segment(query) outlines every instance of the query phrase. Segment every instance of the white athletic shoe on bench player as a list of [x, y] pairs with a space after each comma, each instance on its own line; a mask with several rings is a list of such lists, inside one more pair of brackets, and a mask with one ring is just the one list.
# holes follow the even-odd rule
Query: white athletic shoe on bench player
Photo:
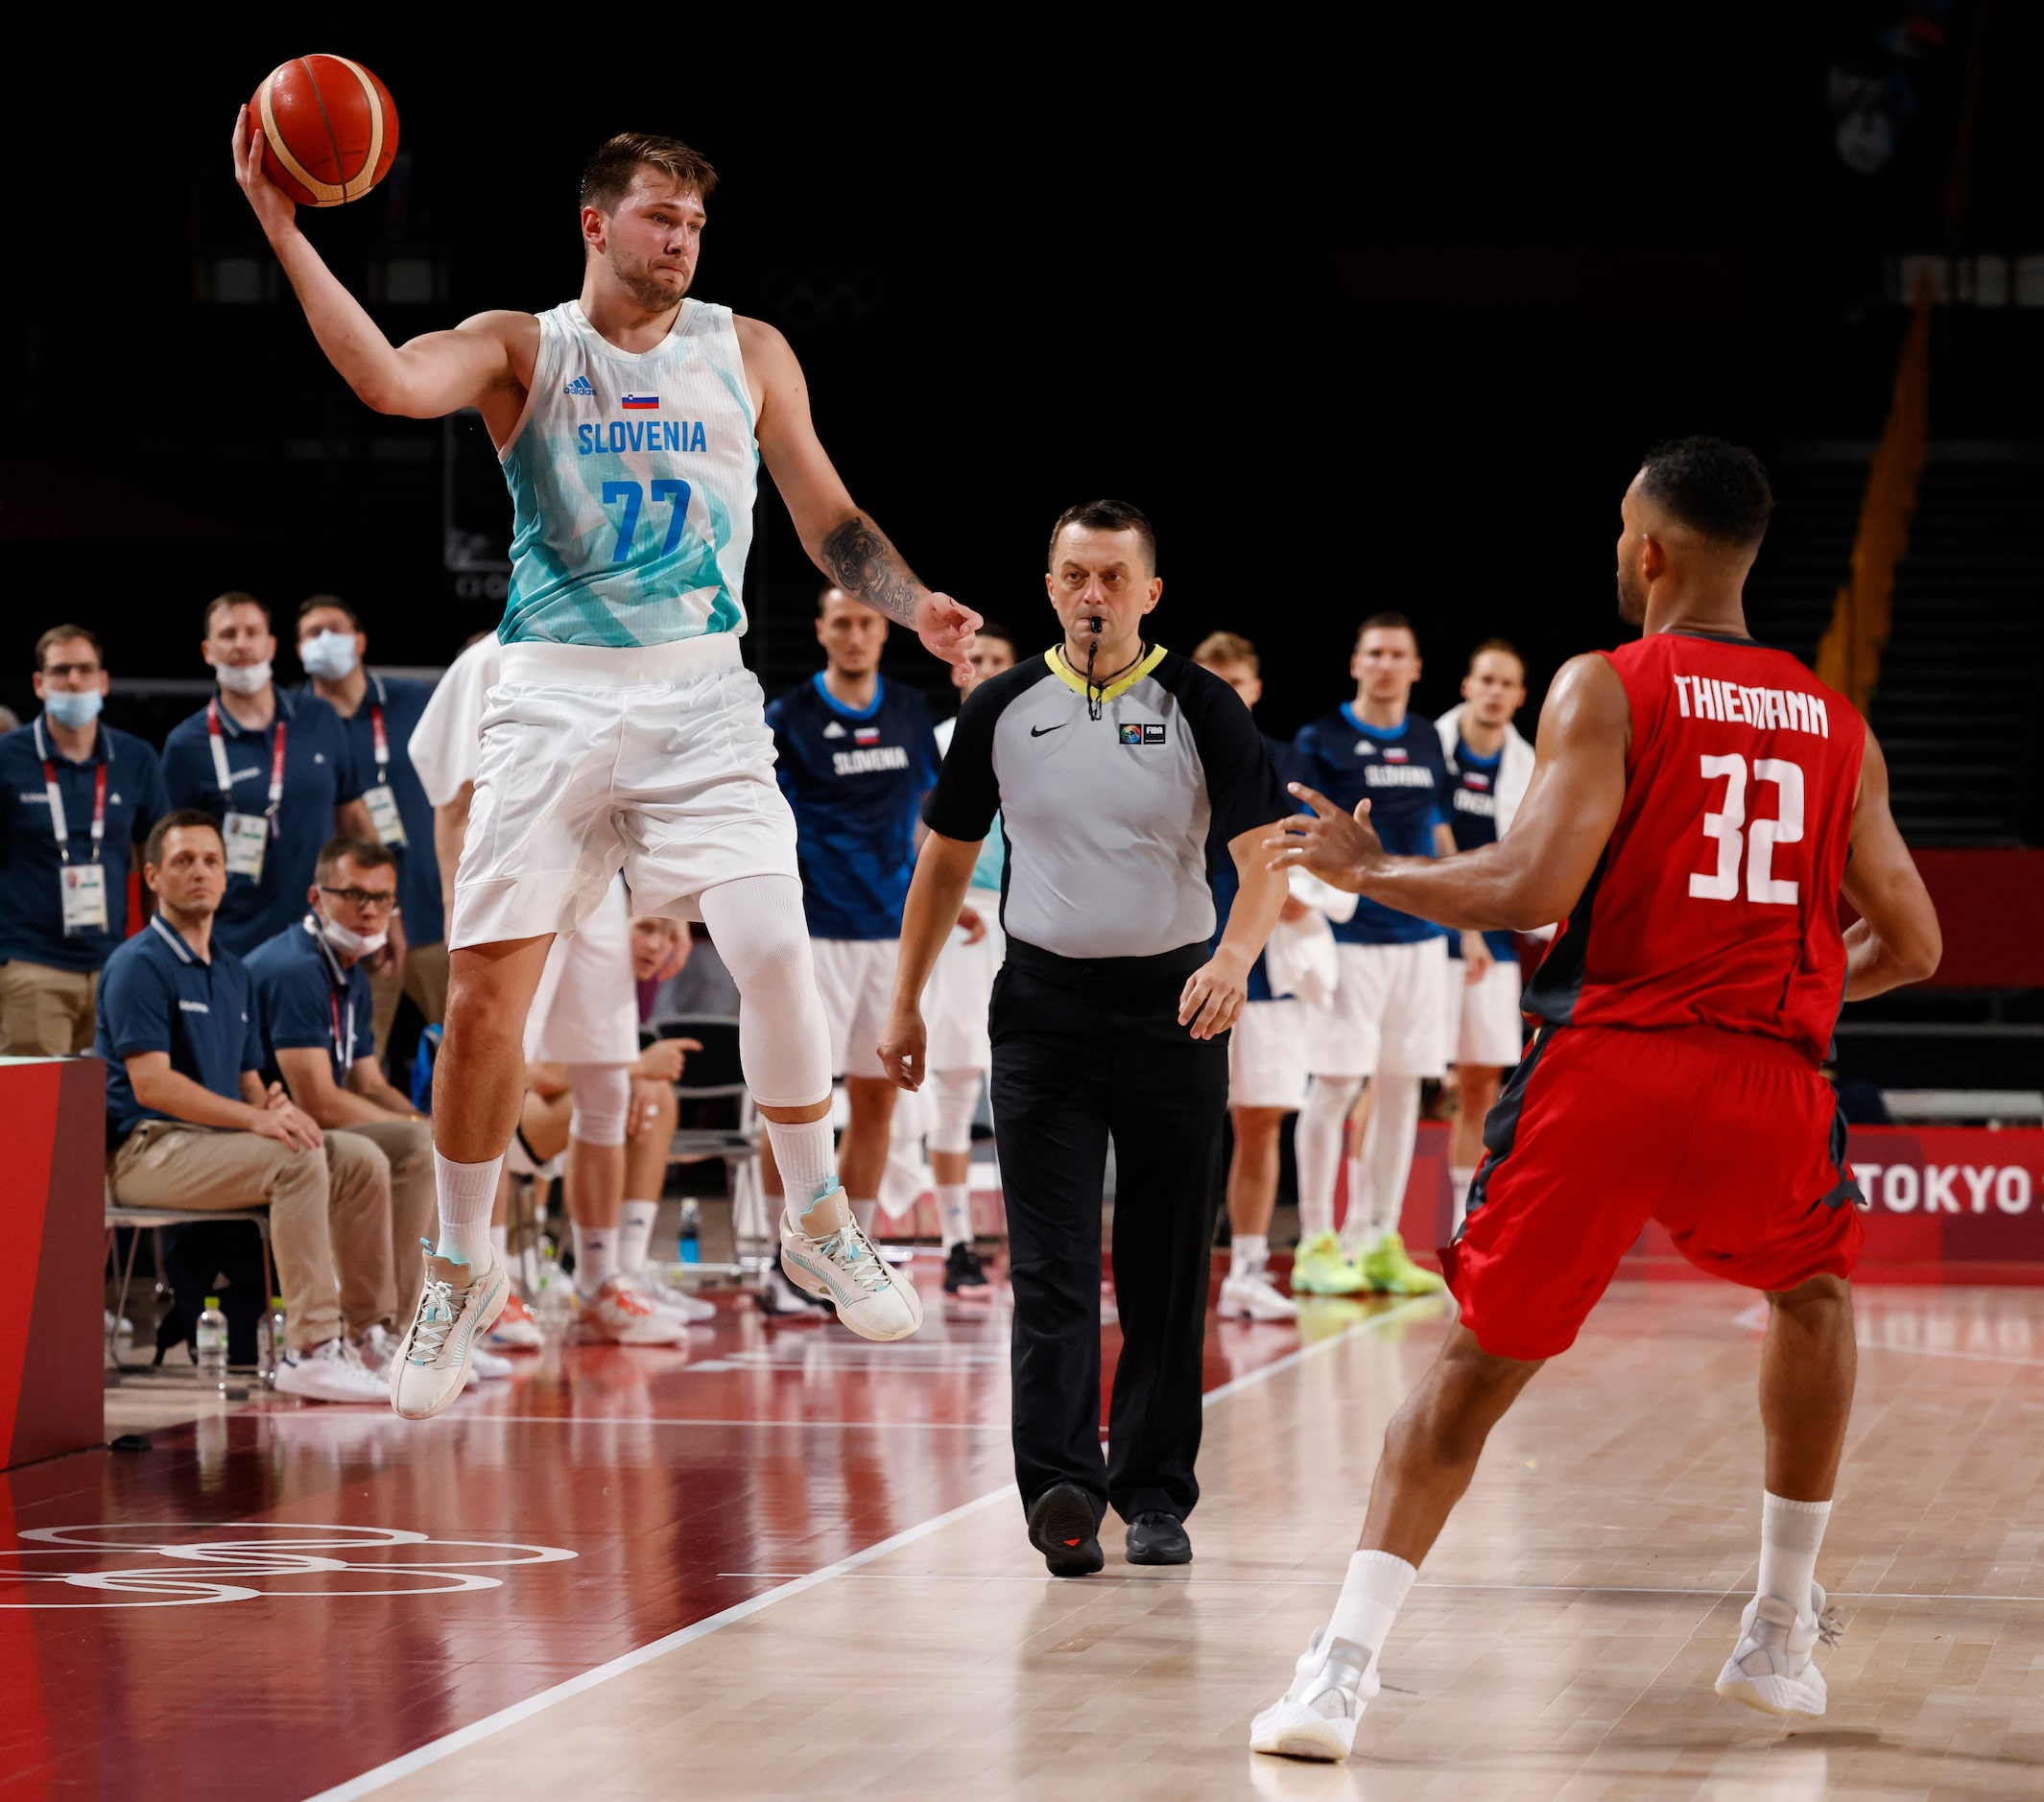
[[781, 1221], [781, 1267], [792, 1284], [833, 1305], [843, 1325], [863, 1338], [884, 1341], [902, 1339], [917, 1331], [923, 1319], [920, 1298], [905, 1270], [891, 1266], [878, 1255], [854, 1218], [844, 1188], [839, 1185], [798, 1216], [784, 1209]]
[[623, 1345], [675, 1345], [686, 1337], [686, 1325], [677, 1316], [659, 1309], [628, 1277], [614, 1274], [603, 1283], [593, 1294], [583, 1297], [580, 1318], [584, 1329], [593, 1337]]
[[389, 1387], [392, 1411], [409, 1420], [435, 1417], [462, 1393], [468, 1381], [472, 1349], [501, 1314], [511, 1287], [504, 1264], [493, 1256], [483, 1268], [437, 1256], [429, 1248], [425, 1254], [426, 1281], [413, 1320], [391, 1365]]

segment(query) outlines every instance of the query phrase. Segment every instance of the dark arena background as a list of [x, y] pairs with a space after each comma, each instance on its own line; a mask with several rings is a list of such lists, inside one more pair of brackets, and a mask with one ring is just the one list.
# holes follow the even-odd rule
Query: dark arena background
[[[276, 610], [279, 684], [300, 682], [288, 624], [304, 597], [337, 593], [360, 613], [373, 667], [433, 677], [503, 613], [511, 511], [482, 419], [377, 416], [326, 364], [229, 171], [234, 110], [284, 57], [331, 50], [376, 71], [402, 120], [395, 167], [368, 198], [299, 223], [392, 340], [577, 293], [579, 167], [615, 130], [681, 135], [719, 170], [694, 293], [779, 326], [801, 360], [824, 447], [919, 575], [1041, 652], [1058, 636], [1041, 583], [1049, 527], [1070, 502], [1125, 497], [1157, 524], [1163, 643], [1242, 632], [1262, 654], [1264, 731], [1282, 739], [1344, 699], [1359, 621], [1407, 614], [1425, 662], [1412, 705], [1442, 714], [1477, 644], [1501, 635], [1524, 653], [1527, 734], [1559, 663], [1628, 639], [1612, 592], [1619, 498], [1652, 442], [1704, 432], [1757, 452], [1778, 504], [1746, 596], [1751, 627], [1862, 704], [1889, 757], [1895, 817], [1939, 908], [1946, 961], [1932, 981], [1844, 1009], [1832, 1061], [1867, 1204], [1860, 1403], [1828, 1560], [1859, 1630], [1834, 1658], [1829, 1722], [1748, 1726], [1706, 1689], [1744, 1596], [1752, 1509], [1754, 1297], [1702, 1287], [1651, 1228], [1580, 1345], [1511, 1418], [1413, 1602], [1429, 1620], [1341, 1773], [1248, 1757], [1241, 1739], [1337, 1581], [1385, 1423], [1453, 1321], [1433, 1300], [1335, 1301], [1286, 1323], [1209, 1321], [1202, 1597], [1108, 1567], [1119, 1587], [1046, 1584], [1016, 1529], [1007, 1463], [1007, 1291], [893, 1347], [757, 1315], [721, 1193], [678, 1175], [659, 1217], [663, 1260], [699, 1222], [719, 1319], [676, 1352], [582, 1345], [550, 1322], [541, 1366], [415, 1434], [380, 1411], [296, 1405], [250, 1375], [226, 1401], [151, 1340], [177, 1303], [163, 1236], [108, 1225], [105, 1271], [63, 1277], [100, 1201], [98, 1077], [0, 1064], [13, 1271], [0, 1316], [0, 1796], [328, 1799], [379, 1795], [2044, 1795], [2044, 1418], [2029, 1370], [2044, 1366], [2044, 12], [2012, 0], [1838, 0], [1803, 6], [1131, 14], [985, 11], [868, 19], [798, 10], [210, 9], [187, 21], [49, 18], [25, 27], [4, 119], [12, 247], [0, 286], [0, 703], [31, 722], [36, 636], [60, 620], [97, 631], [113, 679], [104, 721], [157, 744], [214, 692], [199, 652], [206, 602], [247, 589]], [[742, 651], [772, 696], [817, 671], [815, 569], [763, 469]], [[1448, 1213], [1447, 1128], [1431, 1092], [1403, 1221], [1428, 1267]], [[947, 675], [897, 628], [883, 670], [954, 713]], [[1295, 1177], [1288, 1143], [1273, 1245], [1289, 1245]], [[391, 1062], [405, 1081], [423, 1021], [408, 1008]]]

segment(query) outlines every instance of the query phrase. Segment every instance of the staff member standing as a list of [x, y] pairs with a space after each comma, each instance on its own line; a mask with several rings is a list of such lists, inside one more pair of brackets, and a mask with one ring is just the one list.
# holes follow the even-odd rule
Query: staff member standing
[[157, 754], [145, 741], [104, 725], [98, 718], [108, 684], [100, 640], [83, 626], [59, 625], [36, 641], [34, 685], [44, 710], [31, 724], [0, 735], [0, 1055], [72, 1055], [91, 1049], [100, 972], [126, 937], [129, 874], [135, 849], [167, 808]]
[[[1068, 509], [1052, 532], [1047, 586], [1063, 643], [980, 686], [967, 700], [923, 819], [929, 828], [909, 895], [882, 1064], [904, 1088], [920, 1085], [927, 1048], [919, 997], [963, 902], [983, 840], [999, 810], [1009, 852], [1002, 917], [1008, 951], [991, 1001], [992, 1108], [1011, 1241], [1013, 1449], [1031, 1539], [1055, 1576], [1083, 1576], [1103, 1567], [1097, 1529], [1110, 1504], [1127, 1523], [1130, 1562], [1183, 1563], [1193, 1555], [1182, 1523], [1197, 1502], [1201, 1359], [1221, 1123], [1227, 1098], [1227, 1033], [1287, 890], [1258, 847], [1265, 824], [1291, 812], [1248, 712], [1223, 682], [1142, 634], [1162, 592], [1151, 522], [1129, 503], [1103, 500]], [[1118, 1167], [1113, 1258], [1122, 1338], [1105, 1465], [1099, 1441], [1101, 1208], [1109, 1138]], [[1225, 844], [1240, 874], [1241, 893], [1217, 948], [1208, 850]]]
[[428, 1025], [443, 1021], [449, 968], [440, 874], [434, 844], [434, 809], [412, 764], [408, 744], [434, 692], [429, 683], [370, 673], [366, 666], [368, 639], [352, 607], [336, 596], [320, 594], [301, 604], [297, 624], [297, 652], [314, 695], [327, 703], [344, 723], [375, 840], [392, 853], [397, 871], [398, 906], [388, 924], [390, 955], [370, 967], [374, 1056], [383, 1059], [401, 993], [410, 995]]

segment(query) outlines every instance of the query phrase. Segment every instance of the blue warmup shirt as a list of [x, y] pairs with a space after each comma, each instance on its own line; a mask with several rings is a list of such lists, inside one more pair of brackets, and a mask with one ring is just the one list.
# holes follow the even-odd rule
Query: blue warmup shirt
[[[434, 692], [431, 683], [370, 674], [366, 698], [353, 715], [343, 719], [356, 774], [365, 791], [387, 782], [394, 794], [406, 843], [390, 846], [397, 863], [399, 907], [408, 946], [444, 942], [445, 927], [440, 872], [434, 847], [434, 810], [412, 765], [408, 744]], [[378, 768], [374, 713], [382, 709], [387, 764]], [[308, 685], [296, 692], [300, 698], [316, 698]]]
[[251, 983], [246, 965], [214, 938], [209, 962], [199, 959], [183, 938], [159, 915], [111, 954], [101, 979], [94, 1053], [106, 1063], [107, 1144], [114, 1149], [143, 1121], [169, 1118], [137, 1103], [123, 1060], [151, 1051], [167, 1053], [173, 1070], [226, 1099], [241, 1101], [241, 1074], [261, 1070], [263, 1045]]
[[[1451, 792], [1449, 821], [1458, 851], [1467, 851], [1497, 842], [1495, 787], [1503, 755], [1503, 749], [1486, 757], [1479, 756], [1458, 736], [1457, 747], [1448, 762]], [[1485, 931], [1484, 939], [1492, 956], [1501, 960], [1516, 960], [1515, 936], [1509, 931]], [[1461, 946], [1459, 935], [1450, 935], [1449, 956], [1460, 960]]]
[[[1370, 821], [1387, 850], [1394, 855], [1436, 856], [1435, 828], [1445, 821], [1450, 780], [1434, 723], [1411, 711], [1395, 729], [1365, 725], [1350, 702], [1300, 729], [1293, 745], [1299, 771], [1294, 775], [1350, 812], [1366, 796], [1371, 803]], [[1441, 927], [1360, 897], [1354, 915], [1332, 926], [1337, 942], [1359, 944], [1411, 943], [1444, 935]]]
[[939, 762], [931, 716], [919, 692], [880, 678], [873, 700], [864, 711], [851, 709], [828, 695], [821, 673], [771, 703], [766, 716], [776, 736], [777, 778], [795, 813], [806, 918], [813, 938], [858, 940], [896, 939], [915, 857], [915, 835], [919, 804], [937, 779]]
[[344, 1086], [353, 1062], [375, 1055], [370, 983], [361, 961], [344, 970], [308, 915], [258, 946], [245, 960], [258, 1003], [263, 1055], [261, 1069], [265, 1084], [284, 1079], [275, 1054], [283, 1049], [323, 1049], [328, 1053], [336, 1086]]
[[[157, 753], [145, 741], [99, 723], [92, 756], [73, 764], [53, 744], [45, 718], [0, 736], [0, 959], [77, 971], [101, 970], [127, 936], [129, 873], [154, 820], [169, 811]], [[44, 771], [45, 755], [56, 775], [74, 865], [93, 862], [92, 823], [99, 771], [104, 764], [107, 779], [105, 823], [97, 859], [105, 870], [108, 927], [68, 936], [63, 932], [59, 872], [62, 863], [55, 834]]]
[[[262, 817], [267, 812], [277, 721], [286, 728], [283, 788], [258, 881], [231, 874], [214, 926], [214, 940], [242, 957], [301, 915], [321, 848], [335, 835], [335, 808], [360, 797], [367, 784], [357, 770], [345, 724], [326, 702], [315, 696], [276, 691], [273, 723], [259, 732], [244, 729], [221, 706], [219, 716], [230, 784], [232, 812]], [[196, 807], [223, 818], [231, 807], [217, 779], [205, 709], [171, 729], [163, 752], [164, 784], [172, 808]]]
[[[1240, 887], [1239, 873], [1224, 845], [1216, 845], [1213, 851], [1209, 872], [1216, 912], [1216, 926], [1211, 947], [1218, 949]], [[1296, 760], [1292, 747], [1264, 733], [1263, 742], [1279, 785], [1301, 779], [1294, 771]], [[1277, 999], [1271, 987], [1264, 953], [1259, 953], [1248, 979], [1246, 999], [1251, 1003]]]

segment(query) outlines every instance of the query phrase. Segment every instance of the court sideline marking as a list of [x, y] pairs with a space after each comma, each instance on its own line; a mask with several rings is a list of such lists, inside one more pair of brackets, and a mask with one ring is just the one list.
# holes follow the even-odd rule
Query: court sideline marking
[[[620, 1656], [307, 1798], [307, 1802], [354, 1802], [548, 1709], [765, 1609], [853, 1571], [1017, 1495], [1011, 1482], [806, 1576], [796, 1578]], [[1355, 1336], [1421, 1313], [1439, 1313], [1438, 1297], [1411, 1298], [1216, 1387], [1201, 1397], [1204, 1409], [1348, 1342]]]

